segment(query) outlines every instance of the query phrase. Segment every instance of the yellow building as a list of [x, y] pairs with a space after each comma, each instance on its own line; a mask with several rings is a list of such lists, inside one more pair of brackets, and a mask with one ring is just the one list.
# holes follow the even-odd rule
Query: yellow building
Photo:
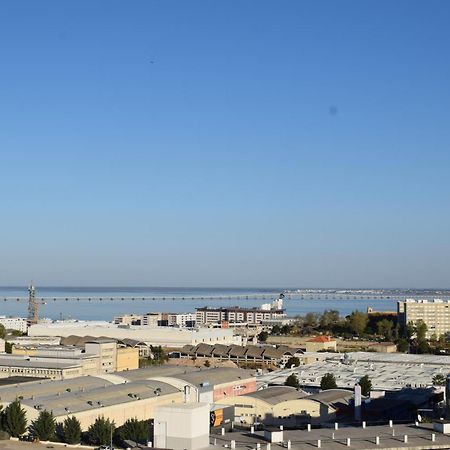
[[263, 423], [266, 425], [273, 425], [296, 426], [307, 423], [313, 423], [326, 422], [334, 420], [336, 412], [333, 406], [314, 398], [303, 392], [287, 386], [272, 387], [237, 397], [231, 397], [219, 400], [221, 404], [232, 405], [235, 407], [235, 423], [249, 426], [255, 423]]
[[137, 369], [139, 368], [139, 348], [118, 348], [117, 350], [116, 371], [123, 371]]

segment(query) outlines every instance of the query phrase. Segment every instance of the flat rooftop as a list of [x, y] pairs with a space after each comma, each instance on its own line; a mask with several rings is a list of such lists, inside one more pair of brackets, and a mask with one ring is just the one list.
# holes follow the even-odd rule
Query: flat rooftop
[[407, 387], [431, 387], [433, 377], [438, 374], [445, 375], [450, 372], [450, 357], [435, 355], [413, 355], [394, 353], [355, 352], [349, 354], [348, 364], [341, 362], [343, 354], [333, 353], [307, 353], [303, 356], [317, 356], [320, 360], [310, 364], [302, 365], [293, 369], [285, 369], [262, 375], [257, 378], [259, 384], [282, 385], [290, 373], [296, 373], [302, 386], [319, 387], [322, 376], [328, 373], [333, 373], [336, 379], [338, 387], [352, 389], [362, 376], [368, 375], [372, 381], [373, 389], [380, 390], [395, 390]]
[[[286, 449], [286, 441], [291, 440], [291, 450], [311, 450], [317, 447], [317, 441], [321, 439], [321, 448], [328, 450], [342, 450], [346, 448], [350, 449], [367, 450], [376, 449], [380, 450], [409, 449], [419, 450], [432, 449], [450, 449], [450, 437], [433, 431], [431, 425], [416, 427], [412, 425], [395, 425], [392, 429], [388, 425], [380, 426], [373, 426], [365, 428], [359, 427], [345, 427], [338, 430], [330, 429], [313, 429], [309, 432], [305, 430], [284, 430], [283, 435], [284, 444], [271, 444], [272, 450]], [[231, 440], [236, 441], [236, 449], [241, 450], [255, 449], [258, 442], [261, 446], [261, 450], [265, 450], [267, 442], [264, 438], [264, 432], [260, 431], [252, 435], [247, 431], [210, 436], [210, 450], [226, 446], [230, 448]], [[435, 433], [436, 438], [435, 443], [431, 441], [431, 433]], [[380, 438], [380, 445], [375, 444], [376, 435]], [[346, 447], [346, 438], [350, 438], [351, 445]], [[408, 443], [404, 443], [404, 435], [408, 435]], [[395, 431], [395, 437], [391, 434]]]

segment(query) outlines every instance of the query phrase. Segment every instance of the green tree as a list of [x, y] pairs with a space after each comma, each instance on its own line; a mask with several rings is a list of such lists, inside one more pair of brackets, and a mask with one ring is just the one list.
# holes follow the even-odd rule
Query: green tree
[[411, 340], [415, 333], [416, 332], [415, 327], [413, 322], [408, 322], [408, 323], [406, 326], [405, 333], [408, 340]]
[[286, 365], [287, 368], [291, 368], [292, 366], [296, 367], [300, 366], [300, 361], [298, 357], [290, 357], [287, 362]]
[[151, 346], [150, 349], [153, 356], [153, 359], [154, 363], [159, 364], [163, 364], [168, 358], [164, 350], [161, 346]]
[[321, 316], [319, 322], [320, 328], [324, 330], [330, 330], [333, 326], [340, 322], [340, 316], [339, 311], [335, 310], [325, 310], [323, 314]]
[[427, 325], [426, 324], [423, 320], [418, 320], [416, 323], [415, 327], [415, 331], [416, 337], [419, 342], [422, 341], [426, 340], [426, 333], [428, 329]]
[[442, 374], [437, 374], [433, 377], [432, 381], [434, 386], [445, 386], [446, 382], [446, 377]]
[[381, 319], [383, 320], [378, 321], [376, 327], [377, 325], [377, 334], [384, 337], [385, 339], [390, 341], [393, 337], [394, 324], [391, 320], [385, 319]]
[[116, 435], [119, 439], [122, 442], [126, 440], [131, 440], [137, 443], [146, 444], [148, 440], [148, 425], [146, 421], [140, 421], [135, 418], [133, 418], [126, 421], [122, 426], [117, 429]]
[[5, 344], [5, 352], [9, 354], [13, 353], [12, 352], [12, 348], [13, 346], [10, 342], [6, 341]]
[[48, 441], [53, 439], [55, 435], [56, 424], [55, 419], [52, 412], [46, 410], [42, 410], [39, 414], [38, 418], [33, 421], [30, 426], [30, 434], [42, 441]]
[[261, 331], [258, 335], [258, 340], [261, 342], [266, 342], [269, 336], [269, 333], [266, 331]]
[[211, 365], [210, 361], [208, 360], [207, 359], [204, 363], [204, 366], [207, 368], [209, 368]]
[[281, 327], [278, 325], [274, 325], [271, 330], [271, 334], [276, 335], [282, 334], [281, 333]]
[[313, 328], [317, 328], [319, 324], [319, 316], [318, 314], [313, 312], [310, 312], [306, 314], [304, 318], [304, 326], [307, 327]]
[[322, 377], [320, 385], [321, 390], [323, 390], [336, 389], [337, 387], [336, 381], [334, 375], [331, 373], [327, 373]]
[[12, 437], [18, 437], [25, 433], [27, 426], [26, 412], [21, 406], [20, 401], [16, 399], [8, 405], [2, 413], [2, 422], [4, 430], [8, 432]]
[[5, 339], [6, 335], [6, 330], [3, 324], [0, 324], [0, 337], [1, 339]]
[[358, 311], [353, 311], [350, 316], [349, 319], [350, 330], [358, 336], [361, 336], [364, 332], [366, 329], [368, 322], [368, 315], [365, 313]]
[[422, 340], [418, 341], [417, 349], [417, 353], [422, 354], [427, 354], [431, 352], [431, 349], [427, 341], [425, 340]]
[[284, 384], [286, 385], [284, 386], [289, 386], [293, 387], [297, 389], [301, 386], [300, 385], [298, 377], [295, 373], [293, 373], [287, 377]]
[[362, 395], [367, 396], [369, 395], [372, 388], [372, 383], [368, 375], [363, 375], [365, 376], [361, 377], [358, 384], [361, 386], [361, 391]]
[[68, 444], [79, 444], [81, 439], [81, 425], [79, 421], [75, 416], [66, 417], [62, 425], [62, 440]]
[[115, 426], [114, 422], [106, 419], [102, 416], [97, 418], [93, 424], [88, 428], [87, 435], [88, 440], [90, 444], [95, 445], [106, 445], [110, 444], [112, 433], [114, 432]]
[[407, 352], [409, 348], [409, 344], [407, 340], [403, 338], [402, 338], [398, 340], [397, 345], [397, 350], [400, 352]]

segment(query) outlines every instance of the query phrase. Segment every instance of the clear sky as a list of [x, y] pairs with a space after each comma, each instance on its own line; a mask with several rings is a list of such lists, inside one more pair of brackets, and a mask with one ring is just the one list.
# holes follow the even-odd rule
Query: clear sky
[[0, 285], [26, 284], [31, 278], [39, 285], [246, 286], [450, 287], [450, 2], [446, 0], [264, 1], [260, 0], [186, 1], [75, 1], [17, 0], [0, 4]]

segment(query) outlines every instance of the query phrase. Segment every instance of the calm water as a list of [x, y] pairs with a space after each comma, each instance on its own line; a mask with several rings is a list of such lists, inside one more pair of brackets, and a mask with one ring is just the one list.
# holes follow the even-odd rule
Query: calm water
[[[231, 306], [235, 305], [255, 307], [274, 299], [281, 290], [277, 289], [179, 288], [79, 288], [42, 287], [37, 289], [37, 298], [45, 298], [46, 304], [40, 306], [40, 317], [48, 317], [53, 319], [68, 318], [90, 320], [110, 320], [115, 316], [128, 313], [163, 312], [194, 312], [196, 307], [207, 306]], [[357, 309], [364, 311], [370, 306], [379, 311], [396, 310], [396, 299], [370, 299], [364, 298], [338, 299], [302, 299], [297, 297], [285, 300], [285, 305], [288, 315], [293, 316], [310, 312], [322, 313], [326, 309], [338, 309], [343, 316]], [[26, 288], [9, 287], [0, 287], [0, 315], [15, 316], [27, 316]], [[248, 295], [248, 299], [192, 299], [188, 297], [228, 296], [231, 295]], [[63, 299], [53, 300], [54, 297], [85, 297], [103, 297], [104, 300], [89, 301], [85, 299], [67, 301]], [[138, 297], [179, 297], [175, 300], [169, 299], [143, 300]], [[128, 299], [110, 301], [109, 297], [135, 297], [135, 301]], [[13, 300], [3, 301], [5, 297], [12, 298], [21, 297], [20, 301]], [[255, 294], [265, 294], [266, 298], [254, 298]]]

